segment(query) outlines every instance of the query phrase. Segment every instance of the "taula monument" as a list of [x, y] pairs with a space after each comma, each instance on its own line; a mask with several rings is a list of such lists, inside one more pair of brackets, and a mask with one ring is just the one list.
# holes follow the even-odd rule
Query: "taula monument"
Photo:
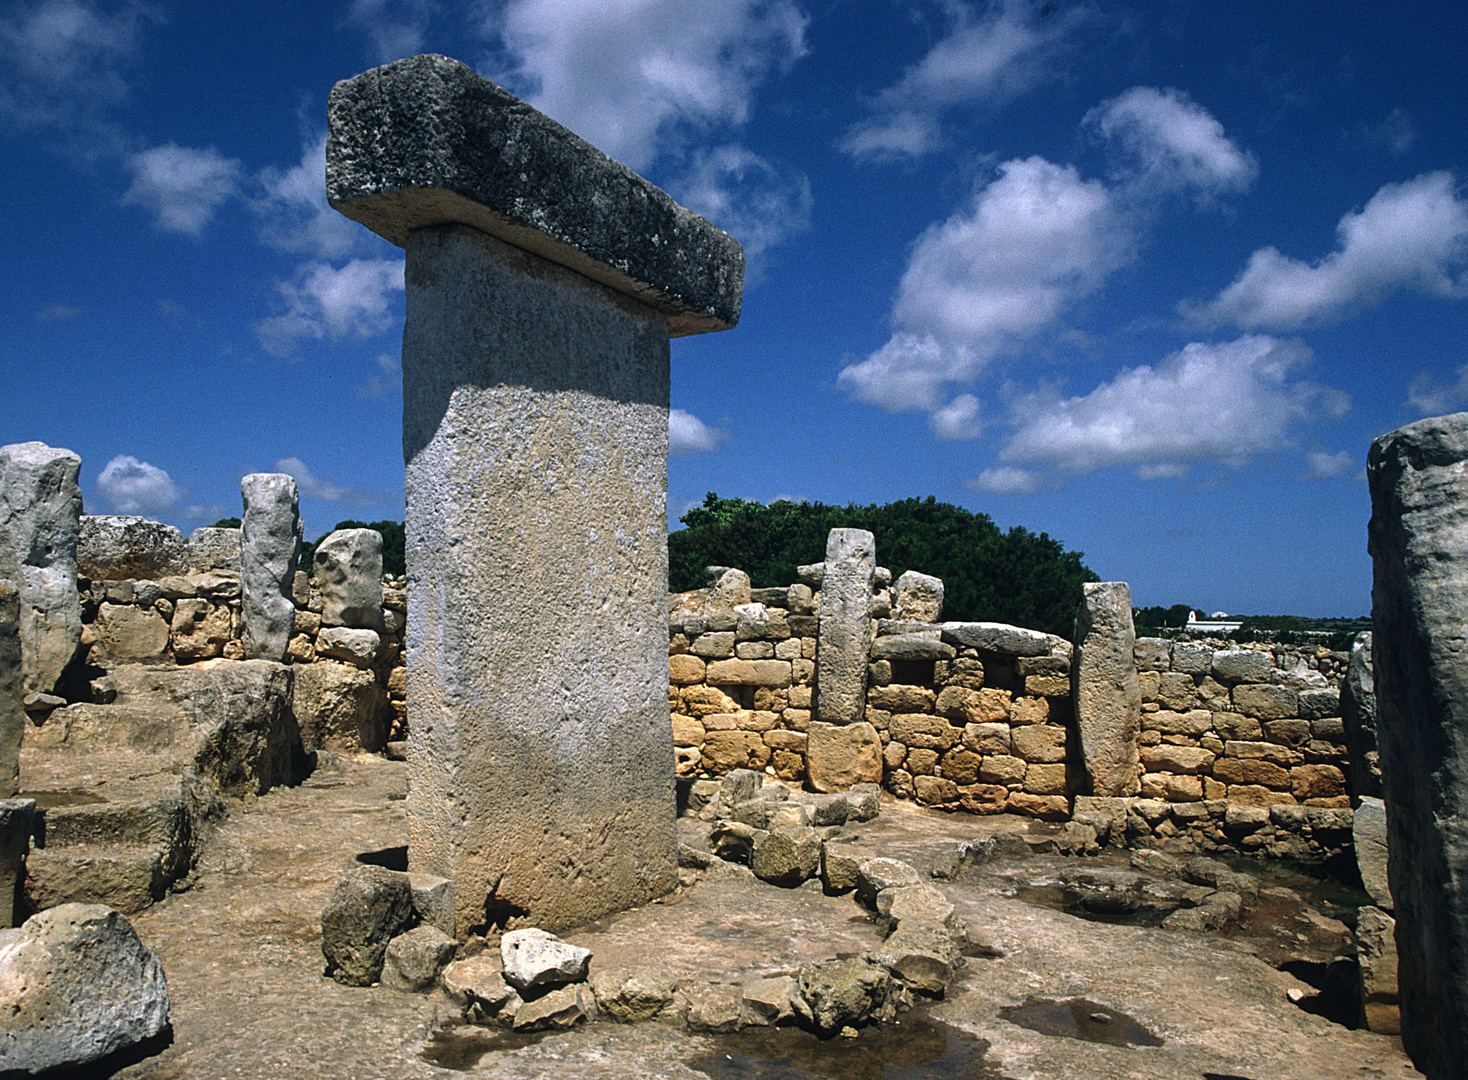
[[458, 936], [520, 914], [551, 930], [571, 926], [663, 895], [676, 885], [672, 749], [666, 693], [666, 473], [670, 337], [728, 329], [739, 319], [744, 257], [737, 242], [577, 136], [453, 59], [425, 54], [375, 69], [336, 85], [330, 99], [327, 184], [331, 205], [407, 251], [403, 370], [408, 588], [409, 854], [411, 868], [453, 880]]

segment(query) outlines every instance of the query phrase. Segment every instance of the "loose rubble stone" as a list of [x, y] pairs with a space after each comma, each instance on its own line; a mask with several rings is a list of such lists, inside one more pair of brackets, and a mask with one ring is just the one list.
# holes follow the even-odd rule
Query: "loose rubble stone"
[[923, 917], [905, 919], [881, 945], [867, 954], [868, 959], [883, 966], [896, 978], [912, 990], [929, 996], [942, 997], [962, 961], [960, 948], [951, 932], [940, 920]]
[[742, 988], [741, 1021], [744, 1026], [775, 1026], [787, 1024], [793, 1020], [795, 1015], [794, 999], [797, 992], [797, 980], [789, 976], [775, 976], [745, 983]]
[[1463, 627], [1468, 621], [1468, 549], [1464, 542], [1465, 495], [1461, 476], [1468, 461], [1468, 413], [1418, 421], [1374, 440], [1368, 456], [1367, 473], [1372, 505], [1368, 542], [1373, 561], [1373, 612], [1374, 678], [1381, 768], [1388, 829], [1390, 876], [1398, 926], [1402, 1039], [1415, 1064], [1430, 1077], [1455, 1075], [1468, 1057], [1468, 863], [1468, 836], [1460, 825], [1468, 816], [1468, 762], [1459, 749], [1468, 739], [1468, 667], [1462, 662]]
[[737, 984], [723, 984], [700, 982], [689, 982], [679, 987], [678, 996], [684, 1011], [685, 1023], [690, 1031], [705, 1033], [728, 1033], [738, 1030], [742, 1022], [742, 988]]
[[922, 877], [914, 867], [904, 861], [882, 857], [878, 857], [865, 860], [859, 864], [856, 887], [858, 901], [875, 910], [879, 894], [886, 890], [908, 886], [922, 884]]
[[285, 660], [294, 622], [292, 591], [303, 527], [299, 517], [296, 481], [288, 475], [257, 473], [245, 476], [240, 483], [244, 505], [241, 529], [240, 584], [243, 600], [241, 638], [247, 659]]
[[1136, 775], [1141, 699], [1134, 655], [1135, 638], [1129, 589], [1124, 582], [1101, 583], [1085, 583], [1076, 630], [1076, 646], [1073, 670], [1075, 720], [1092, 795], [1117, 797], [1135, 794], [1139, 787]]
[[909, 569], [897, 578], [893, 588], [893, 612], [895, 618], [914, 620], [927, 623], [937, 623], [941, 618], [944, 595], [944, 584], [940, 578]]
[[321, 595], [321, 625], [327, 627], [353, 627], [379, 631], [383, 630], [382, 609], [382, 535], [373, 529], [354, 528], [334, 531], [317, 544], [313, 557], [312, 577]]
[[0, 579], [11, 580], [19, 590], [23, 685], [26, 692], [52, 693], [64, 669], [76, 654], [82, 629], [77, 582], [76, 556], [82, 500], [77, 481], [81, 459], [69, 450], [54, 449], [36, 441], [0, 447]]
[[589, 984], [594, 993], [599, 1012], [615, 1021], [629, 1023], [651, 1020], [673, 1001], [678, 988], [675, 980], [652, 972], [596, 971], [590, 975]]
[[1379, 1034], [1401, 1035], [1401, 1018], [1399, 1000], [1398, 956], [1395, 935], [1395, 921], [1392, 916], [1376, 907], [1364, 906], [1358, 910], [1356, 927], [1357, 955], [1363, 1021], [1368, 1029]]
[[452, 960], [458, 944], [436, 927], [424, 924], [394, 937], [387, 944], [381, 976], [382, 984], [393, 989], [415, 992], [427, 989], [435, 983], [444, 967]]
[[50, 1069], [78, 1069], [159, 1034], [168, 1025], [170, 1005], [164, 972], [157, 956], [142, 944], [127, 918], [101, 905], [63, 904], [32, 916], [20, 929], [0, 931], [0, 999], [7, 1004], [0, 1017], [0, 1071], [34, 1073]]
[[859, 1027], [879, 1016], [887, 1005], [891, 982], [890, 976], [883, 966], [861, 959], [854, 958], [820, 962], [802, 967], [797, 978], [798, 990], [795, 1006], [798, 1013], [820, 1033], [827, 1034], [849, 1027]]
[[828, 536], [822, 584], [819, 639], [816, 661], [816, 719], [829, 724], [852, 724], [864, 719], [867, 667], [872, 641], [871, 611], [875, 561], [875, 541], [872, 533], [857, 529], [832, 529]]
[[382, 974], [385, 955], [389, 942], [406, 929], [412, 917], [411, 889], [405, 875], [369, 865], [360, 865], [352, 868], [336, 885], [322, 914], [322, 950], [327, 962], [327, 974], [344, 985], [367, 986], [377, 982]]
[[550, 986], [584, 981], [591, 955], [589, 950], [572, 945], [542, 929], [531, 927], [509, 931], [502, 937], [500, 947], [505, 980], [523, 992]]
[[491, 950], [473, 957], [455, 960], [444, 967], [440, 975], [440, 982], [448, 999], [472, 1017], [492, 1018], [513, 1001], [518, 1003], [518, 997], [503, 977], [502, 961], [498, 950]]
[[516, 1031], [566, 1030], [595, 1018], [596, 1010], [594, 996], [588, 987], [577, 984], [560, 986], [533, 1000], [521, 1002], [515, 1009], [511, 1026]]
[[775, 885], [788, 888], [794, 887], [815, 875], [820, 865], [822, 837], [817, 829], [806, 827], [776, 828], [755, 840], [749, 865], [756, 877]]

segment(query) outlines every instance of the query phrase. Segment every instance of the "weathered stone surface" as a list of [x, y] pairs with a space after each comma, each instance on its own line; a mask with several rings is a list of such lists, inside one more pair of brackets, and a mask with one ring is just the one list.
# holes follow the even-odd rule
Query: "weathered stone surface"
[[871, 607], [876, 543], [871, 532], [857, 529], [832, 529], [828, 536], [822, 588], [816, 670], [816, 720], [831, 724], [850, 724], [864, 719], [867, 666], [872, 643]]
[[811, 788], [818, 792], [844, 791], [857, 784], [881, 782], [882, 774], [882, 746], [875, 728], [869, 723], [830, 724], [812, 720], [807, 735], [807, 779]]
[[384, 708], [385, 696], [372, 672], [328, 659], [294, 666], [293, 708], [303, 747], [308, 753], [320, 749], [377, 752], [383, 748], [389, 730]]
[[489, 950], [476, 956], [452, 961], [444, 967], [440, 975], [440, 982], [449, 1000], [461, 1008], [487, 1016], [493, 1016], [517, 995], [504, 979], [502, 961], [498, 950]]
[[139, 661], [159, 658], [165, 651], [169, 642], [169, 625], [156, 611], [140, 608], [130, 604], [103, 603], [99, 607], [93, 627], [99, 645], [111, 657], [117, 660]]
[[1357, 951], [1363, 1022], [1368, 1029], [1379, 1034], [1401, 1035], [1401, 1017], [1399, 1005], [1399, 964], [1395, 933], [1395, 919], [1377, 907], [1365, 906], [1358, 910], [1356, 929]]
[[32, 799], [0, 798], [0, 929], [16, 926], [16, 903], [21, 885], [30, 839], [36, 802]]
[[1468, 666], [1463, 663], [1468, 611], [1468, 515], [1463, 476], [1468, 465], [1468, 413], [1419, 421], [1374, 440], [1368, 456], [1367, 472], [1372, 504], [1368, 543], [1373, 559], [1373, 620], [1378, 736], [1389, 842], [1389, 866], [1398, 930], [1403, 1041], [1417, 1066], [1433, 1078], [1457, 1075], [1468, 1056], [1468, 841], [1461, 824], [1468, 816], [1468, 757], [1462, 749], [1468, 737]]
[[1381, 773], [1377, 734], [1377, 707], [1373, 669], [1373, 636], [1370, 631], [1357, 636], [1352, 645], [1347, 671], [1341, 687], [1341, 714], [1352, 790], [1359, 796], [1381, 797]]
[[244, 507], [240, 538], [240, 584], [242, 596], [241, 640], [247, 659], [285, 660], [293, 628], [294, 612], [292, 589], [303, 525], [299, 517], [296, 480], [285, 474], [256, 473], [245, 476], [240, 483]]
[[893, 587], [893, 618], [935, 623], [941, 618], [944, 595], [944, 584], [940, 578], [908, 569], [896, 581]]
[[740, 659], [713, 660], [706, 668], [705, 681], [710, 685], [741, 685], [775, 687], [789, 687], [792, 681], [791, 662], [773, 659], [748, 660]]
[[868, 959], [883, 966], [896, 978], [913, 991], [933, 997], [942, 997], [962, 961], [960, 948], [953, 934], [940, 919], [919, 917], [903, 919], [892, 934], [877, 948], [866, 954]]
[[387, 945], [380, 979], [384, 986], [409, 992], [418, 992], [429, 988], [435, 983], [445, 966], [452, 960], [457, 948], [457, 942], [434, 926], [423, 924], [392, 938]]
[[818, 829], [807, 827], [776, 828], [755, 841], [750, 862], [751, 871], [760, 879], [781, 887], [792, 888], [815, 875], [820, 865], [822, 837]]
[[1353, 846], [1363, 887], [1375, 905], [1389, 912], [1394, 908], [1388, 877], [1388, 833], [1385, 804], [1380, 798], [1362, 797], [1353, 815]]
[[316, 638], [315, 651], [318, 656], [339, 660], [363, 669], [369, 669], [377, 657], [382, 642], [377, 632], [371, 629], [336, 626], [324, 626]]
[[413, 867], [455, 880], [459, 937], [484, 921], [487, 904], [521, 910], [553, 931], [666, 894], [676, 884], [672, 739], [667, 700], [666, 487], [668, 356], [667, 326], [661, 314], [552, 263], [468, 228], [417, 229], [409, 239], [404, 367], [408, 591], [407, 657], [409, 849]]
[[600, 1013], [615, 1021], [629, 1023], [651, 1020], [672, 1001], [677, 989], [677, 981], [653, 971], [597, 970], [588, 979]]
[[511, 1025], [515, 1031], [529, 1032], [545, 1030], [565, 1030], [595, 1018], [596, 1012], [594, 996], [588, 986], [576, 984], [558, 987], [533, 1000], [522, 1002], [516, 1007]]
[[584, 981], [592, 954], [589, 950], [571, 944], [540, 928], [528, 927], [506, 932], [499, 943], [505, 980], [522, 992], [544, 987]]
[[334, 531], [318, 543], [313, 556], [312, 576], [321, 597], [320, 619], [323, 627], [351, 627], [382, 631], [382, 535], [373, 529], [354, 528]]
[[0, 447], [0, 579], [11, 580], [19, 590], [23, 685], [26, 692], [52, 693], [62, 672], [75, 656], [81, 633], [76, 556], [82, 500], [77, 481], [81, 459], [69, 450], [51, 448], [36, 441]]
[[424, 55], [398, 61], [337, 84], [330, 96], [327, 179], [330, 204], [400, 246], [408, 246], [411, 231], [458, 221], [636, 299], [664, 318], [672, 336], [726, 329], [738, 322], [743, 280], [743, 252], [734, 240], [586, 142], [461, 63], [442, 56]]
[[165, 975], [157, 956], [142, 944], [127, 918], [101, 905], [64, 904], [32, 916], [21, 928], [0, 933], [0, 1000], [7, 1005], [0, 1016], [0, 1071], [33, 1073], [51, 1069], [77, 1069], [159, 1034], [168, 1024], [170, 1007]]
[[901, 860], [883, 857], [865, 859], [858, 866], [856, 887], [858, 901], [876, 911], [879, 896], [884, 892], [924, 884], [922, 877], [915, 867]]
[[1124, 582], [1085, 583], [1077, 621], [1075, 658], [1072, 666], [1076, 725], [1090, 793], [1097, 796], [1124, 796], [1136, 793], [1141, 698], [1134, 656], [1135, 637], [1129, 588]]
[[406, 929], [412, 917], [411, 889], [406, 875], [370, 865], [359, 865], [353, 867], [336, 885], [322, 914], [322, 950], [327, 963], [327, 973], [335, 980], [346, 985], [367, 986], [379, 980], [389, 942]]
[[742, 990], [739, 984], [715, 983], [691, 981], [681, 986], [678, 992], [684, 1011], [685, 1024], [690, 1031], [706, 1033], [726, 1033], [736, 1031], [742, 1022]]
[[873, 660], [952, 660], [956, 655], [955, 647], [942, 641], [935, 631], [930, 633], [912, 633], [878, 637], [873, 641], [870, 655]]
[[1269, 678], [1273, 668], [1271, 657], [1267, 651], [1239, 648], [1230, 648], [1214, 653], [1210, 669], [1212, 676], [1222, 682], [1230, 685], [1242, 682], [1265, 682]]
[[881, 1013], [886, 1006], [891, 982], [889, 973], [881, 966], [862, 959], [854, 958], [809, 964], [801, 968], [797, 978], [798, 990], [796, 1009], [817, 1031], [826, 1034], [865, 1024]]
[[783, 1025], [793, 1019], [795, 995], [798, 991], [796, 978], [788, 976], [775, 976], [746, 982], [742, 988], [742, 1010], [741, 1019], [744, 1025], [763, 1026]]
[[182, 598], [175, 603], [169, 630], [175, 660], [183, 662], [221, 656], [225, 645], [232, 637], [231, 610], [225, 605], [216, 606], [204, 598]]
[[103, 516], [81, 515], [77, 545], [77, 572], [92, 581], [151, 579], [188, 572], [188, 561], [184, 538], [175, 527], [138, 516]]
[[240, 529], [236, 527], [199, 527], [192, 532], [186, 542], [187, 573], [202, 574], [221, 571], [238, 576], [240, 568]]
[[[8, 799], [19, 791], [19, 756], [27, 720], [24, 703], [21, 632], [20, 627], [20, 593], [12, 581], [0, 579], [0, 798]], [[7, 920], [3, 926], [13, 925]]]
[[1050, 652], [1056, 639], [1042, 632], [1000, 623], [984, 622], [951, 622], [940, 623], [944, 640], [956, 645], [1015, 656], [1043, 656]]

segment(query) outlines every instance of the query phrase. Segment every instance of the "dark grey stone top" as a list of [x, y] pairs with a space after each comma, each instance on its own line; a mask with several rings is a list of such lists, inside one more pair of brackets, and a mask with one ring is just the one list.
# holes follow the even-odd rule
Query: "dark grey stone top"
[[743, 252], [738, 242], [578, 136], [458, 61], [431, 53], [397, 61], [338, 83], [330, 95], [326, 174], [328, 198], [334, 208], [401, 247], [413, 229], [457, 222], [484, 231], [636, 298], [665, 314], [672, 337], [728, 329], [738, 322], [742, 298]]

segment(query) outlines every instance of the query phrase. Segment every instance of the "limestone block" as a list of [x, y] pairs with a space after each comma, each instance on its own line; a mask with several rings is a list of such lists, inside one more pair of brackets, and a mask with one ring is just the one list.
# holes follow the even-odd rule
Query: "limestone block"
[[1376, 907], [1365, 906], [1359, 909], [1356, 930], [1358, 967], [1362, 1007], [1362, 1018], [1366, 1027], [1376, 1033], [1386, 1035], [1401, 1034], [1402, 1018], [1399, 1005], [1399, 967], [1394, 918]]
[[1138, 736], [1140, 729], [1140, 691], [1134, 657], [1135, 634], [1132, 623], [1130, 592], [1125, 583], [1085, 583], [1077, 622], [1073, 677], [1076, 726], [1091, 795], [1124, 797], [1137, 791]]
[[942, 776], [958, 785], [970, 785], [977, 782], [981, 759], [980, 755], [963, 747], [956, 747], [943, 755], [939, 767]]
[[231, 613], [227, 606], [216, 606], [204, 598], [182, 598], [176, 601], [169, 630], [175, 659], [181, 662], [222, 656], [224, 646], [231, 638]]
[[1170, 643], [1164, 638], [1138, 637], [1134, 647], [1134, 659], [1138, 671], [1165, 671], [1170, 669]]
[[[1061, 794], [1040, 794], [1027, 791], [1010, 791], [1006, 804], [1006, 810], [1048, 821], [1065, 821], [1070, 815], [1070, 805], [1068, 796]], [[1039, 766], [1036, 768], [1053, 768], [1050, 766]]]
[[320, 620], [322, 626], [360, 627], [376, 631], [383, 631], [382, 608], [382, 536], [375, 529], [353, 528], [334, 531], [320, 541], [314, 551], [312, 575], [322, 601]]
[[694, 638], [690, 645], [690, 652], [695, 656], [710, 659], [722, 659], [734, 656], [735, 640], [734, 630], [720, 632], [705, 632]]
[[1057, 763], [1066, 761], [1066, 729], [1055, 725], [1039, 724], [1014, 729], [1012, 733], [1012, 754], [1032, 763]]
[[507, 931], [501, 938], [500, 950], [505, 980], [521, 992], [585, 980], [592, 954], [590, 950], [566, 942], [555, 935], [534, 926]]
[[255, 474], [246, 475], [240, 482], [244, 507], [241, 529], [240, 582], [242, 597], [241, 641], [247, 658], [284, 661], [293, 629], [294, 608], [292, 590], [303, 526], [298, 514], [297, 481], [285, 474]]
[[1308, 721], [1291, 718], [1272, 720], [1263, 720], [1262, 725], [1265, 738], [1278, 743], [1294, 746], [1303, 746], [1309, 742], [1311, 736], [1310, 725]]
[[961, 738], [962, 730], [954, 727], [943, 717], [925, 713], [894, 714], [889, 722], [888, 730], [892, 738], [912, 747], [941, 751], [949, 750]]
[[980, 770], [980, 779], [985, 783], [1005, 785], [1022, 782], [1025, 776], [1027, 764], [1022, 758], [1009, 755], [984, 756]]
[[762, 770], [770, 759], [771, 751], [757, 732], [712, 729], [707, 731], [702, 746], [702, 766], [706, 772], [720, 776], [732, 769], [743, 768]]
[[957, 655], [954, 647], [942, 641], [936, 631], [931, 633], [913, 633], [878, 637], [873, 641], [870, 654], [873, 659], [902, 660], [951, 660]]
[[940, 754], [937, 750], [913, 747], [908, 750], [904, 763], [905, 770], [915, 775], [934, 775]]
[[1340, 692], [1336, 686], [1300, 690], [1298, 696], [1299, 717], [1313, 721], [1340, 717]]
[[1296, 798], [1302, 800], [1340, 797], [1346, 794], [1344, 775], [1338, 767], [1329, 764], [1318, 763], [1304, 765], [1291, 769], [1291, 789]]
[[973, 751], [985, 756], [1009, 754], [1011, 750], [1011, 730], [1009, 725], [1004, 723], [965, 724], [962, 740], [964, 746]]
[[875, 563], [875, 539], [869, 531], [854, 529], [832, 529], [828, 536], [822, 584], [816, 671], [816, 719], [826, 723], [854, 723], [862, 720], [865, 706], [867, 668], [872, 644], [871, 602]]
[[934, 691], [926, 687], [901, 684], [890, 684], [885, 686], [875, 686], [868, 690], [867, 705], [871, 707], [893, 713], [907, 713], [930, 712], [935, 708], [935, 696]]
[[1066, 675], [1031, 675], [1026, 677], [1024, 686], [1026, 694], [1034, 696], [1049, 697], [1061, 697], [1068, 696], [1072, 690], [1071, 681]]
[[713, 661], [706, 666], [705, 681], [710, 685], [733, 685], [779, 687], [789, 687], [792, 681], [792, 663], [774, 659], [756, 660], [726, 659]]
[[188, 572], [188, 561], [183, 536], [175, 527], [136, 516], [102, 516], [82, 515], [79, 520], [77, 547], [77, 572], [92, 581], [150, 579]]
[[370, 668], [378, 656], [381, 646], [381, 640], [377, 632], [370, 629], [338, 626], [324, 626], [317, 635], [315, 642], [315, 651], [318, 656], [342, 661], [364, 669]]
[[[1018, 697], [1009, 702], [1008, 724], [1016, 727], [1047, 722], [1050, 715], [1050, 703], [1046, 697]], [[992, 691], [992, 693], [1001, 694], [1006, 693], [1001, 691]], [[989, 721], [975, 721], [982, 723]]]
[[0, 447], [0, 579], [11, 580], [19, 590], [23, 685], [26, 692], [52, 693], [62, 672], [75, 656], [81, 633], [76, 557], [82, 499], [77, 482], [81, 459], [68, 450], [54, 449], [36, 441]]
[[236, 527], [201, 527], [194, 530], [187, 539], [185, 547], [186, 573], [199, 574], [221, 571], [238, 576], [240, 569], [240, 530]]
[[1230, 648], [1214, 653], [1210, 668], [1211, 676], [1228, 685], [1244, 682], [1262, 683], [1268, 680], [1273, 670], [1272, 658], [1267, 651], [1238, 648]]
[[631, 297], [661, 314], [672, 336], [726, 329], [738, 322], [744, 260], [738, 243], [620, 164], [461, 63], [442, 56], [424, 55], [398, 61], [339, 83], [330, 96], [327, 183], [330, 205], [402, 247], [414, 229], [455, 221], [497, 237]]
[[1377, 709], [1373, 670], [1372, 633], [1367, 632], [1357, 636], [1352, 645], [1346, 674], [1341, 687], [1341, 711], [1352, 787], [1357, 796], [1381, 797], [1381, 776], [1377, 737]]
[[883, 966], [858, 958], [825, 961], [806, 965], [799, 970], [796, 1009], [820, 1034], [829, 1035], [848, 1027], [859, 1027], [869, 1022], [886, 1008], [892, 978]]
[[1203, 795], [1203, 781], [1201, 777], [1193, 775], [1178, 775], [1168, 772], [1148, 772], [1142, 776], [1140, 794], [1143, 798], [1164, 800], [1168, 802], [1195, 802], [1201, 800]]
[[129, 604], [117, 605], [104, 602], [98, 610], [94, 626], [99, 645], [110, 656], [118, 660], [137, 661], [157, 658], [165, 652], [169, 638], [169, 624], [155, 611], [139, 608]]
[[[9, 799], [19, 791], [19, 757], [27, 721], [23, 701], [24, 696], [20, 620], [20, 592], [10, 580], [0, 580], [0, 799]], [[14, 925], [7, 920], [3, 926]]]
[[1364, 795], [1353, 815], [1353, 847], [1363, 887], [1377, 907], [1390, 911], [1394, 908], [1388, 877], [1388, 842], [1385, 803], [1380, 799]]
[[1194, 675], [1205, 675], [1211, 672], [1215, 650], [1205, 642], [1178, 641], [1171, 646], [1171, 670]]
[[1233, 686], [1232, 695], [1233, 711], [1255, 717], [1263, 721], [1297, 717], [1299, 713], [1299, 693], [1287, 687], [1263, 684], [1241, 684]]
[[452, 960], [457, 949], [457, 942], [434, 926], [423, 924], [396, 936], [389, 941], [385, 954], [381, 978], [382, 985], [407, 992], [419, 992], [432, 987], [442, 971]]
[[893, 588], [893, 618], [915, 620], [920, 622], [937, 623], [941, 618], [944, 595], [944, 584], [940, 578], [908, 569], [896, 581]]
[[807, 779], [811, 788], [819, 792], [845, 791], [857, 783], [879, 783], [882, 778], [881, 742], [876, 731], [870, 724], [863, 722], [840, 725], [812, 720], [807, 735]]
[[749, 866], [757, 878], [778, 886], [792, 888], [815, 875], [820, 865], [822, 838], [820, 830], [809, 827], [775, 827], [772, 822], [772, 831], [756, 838]]
[[589, 985], [594, 994], [599, 1011], [617, 1022], [625, 1023], [644, 1022], [655, 1017], [673, 1001], [678, 984], [670, 977], [657, 972], [642, 971], [610, 970], [598, 968], [589, 975]]
[[1195, 709], [1185, 712], [1162, 710], [1142, 714], [1141, 725], [1144, 730], [1156, 731], [1164, 735], [1181, 735], [1195, 737], [1201, 736], [1214, 729], [1214, 714], [1208, 710]]
[[1187, 711], [1196, 707], [1201, 703], [1192, 675], [1178, 672], [1161, 672], [1159, 678], [1155, 698], [1164, 709], [1176, 711]]
[[952, 781], [942, 777], [924, 774], [913, 776], [914, 800], [924, 806], [939, 806], [958, 800], [958, 785]]
[[1140, 751], [1141, 762], [1149, 772], [1165, 772], [1179, 774], [1204, 774], [1209, 773], [1216, 758], [1214, 753], [1202, 748], [1163, 744], [1144, 748]]
[[411, 891], [406, 875], [370, 865], [356, 865], [336, 884], [321, 917], [323, 953], [327, 962], [328, 974], [336, 981], [348, 986], [366, 986], [379, 981], [389, 941], [407, 928], [412, 916]]
[[1238, 759], [1225, 757], [1217, 760], [1213, 765], [1212, 774], [1214, 778], [1230, 785], [1258, 785], [1284, 791], [1289, 790], [1291, 785], [1290, 771], [1267, 761], [1256, 759]]
[[669, 672], [670, 682], [675, 685], [687, 685], [700, 683], [704, 681], [706, 666], [705, 662], [699, 657], [687, 654], [680, 654], [669, 657]]
[[738, 642], [735, 649], [736, 658], [744, 660], [753, 660], [774, 659], [774, 646], [772, 642], [751, 640]]
[[1024, 779], [1024, 791], [1031, 794], [1042, 795], [1064, 795], [1067, 791], [1067, 767], [1062, 763], [1047, 764], [1041, 763], [1032, 763], [1027, 766]]
[[355, 752], [377, 752], [383, 748], [388, 734], [384, 709], [384, 693], [371, 672], [353, 665], [319, 659], [316, 663], [295, 666], [292, 705], [303, 748], [309, 753], [321, 749]]
[[37, 1073], [54, 1069], [81, 1070], [104, 1057], [157, 1035], [169, 1024], [170, 1004], [163, 968], [157, 956], [143, 945], [127, 918], [101, 905], [63, 904], [30, 917], [22, 928], [8, 933], [0, 958], [0, 999], [8, 1003], [0, 1022], [0, 1072]]

